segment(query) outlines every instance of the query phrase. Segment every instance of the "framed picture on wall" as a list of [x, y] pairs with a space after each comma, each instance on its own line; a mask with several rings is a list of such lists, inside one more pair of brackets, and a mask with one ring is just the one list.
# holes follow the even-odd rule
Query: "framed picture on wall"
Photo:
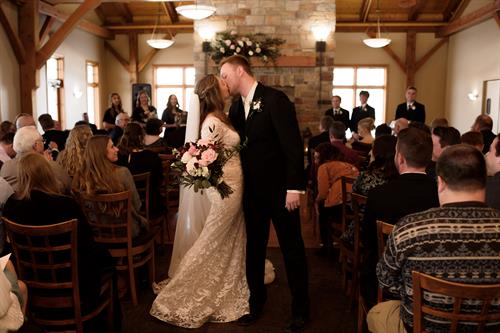
[[131, 110], [133, 110], [136, 106], [138, 96], [139, 92], [143, 91], [147, 91], [146, 92], [150, 99], [152, 98], [152, 88], [151, 84], [145, 83], [137, 83], [132, 85], [132, 105]]

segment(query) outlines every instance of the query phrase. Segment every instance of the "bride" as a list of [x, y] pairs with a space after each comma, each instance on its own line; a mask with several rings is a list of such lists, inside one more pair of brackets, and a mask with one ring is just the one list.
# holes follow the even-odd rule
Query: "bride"
[[[236, 320], [249, 312], [249, 294], [245, 270], [245, 253], [246, 235], [242, 208], [243, 178], [239, 156], [235, 155], [224, 165], [224, 180], [234, 191], [228, 198], [222, 199], [218, 191], [213, 187], [203, 191], [210, 202], [210, 209], [200, 235], [181, 260], [168, 283], [164, 283], [149, 313], [159, 319], [174, 325], [189, 328], [198, 328], [206, 322], [228, 322]], [[231, 126], [227, 117], [223, 112], [225, 99], [229, 96], [228, 89], [224, 82], [213, 75], [209, 75], [197, 83], [195, 93], [199, 96], [200, 109], [201, 137], [222, 142], [227, 148], [236, 147], [239, 143], [239, 136]]]

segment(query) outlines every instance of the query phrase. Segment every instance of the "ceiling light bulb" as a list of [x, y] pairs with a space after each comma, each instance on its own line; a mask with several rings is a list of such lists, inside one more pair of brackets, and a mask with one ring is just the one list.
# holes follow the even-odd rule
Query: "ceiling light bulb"
[[146, 41], [149, 46], [150, 46], [157, 49], [164, 49], [169, 47], [174, 44], [174, 40], [166, 39], [149, 39]]
[[199, 20], [204, 19], [212, 15], [216, 12], [216, 8], [213, 6], [204, 5], [200, 5], [194, 4], [196, 5], [185, 5], [177, 7], [176, 6], [176, 11], [181, 15], [187, 18], [194, 20]]

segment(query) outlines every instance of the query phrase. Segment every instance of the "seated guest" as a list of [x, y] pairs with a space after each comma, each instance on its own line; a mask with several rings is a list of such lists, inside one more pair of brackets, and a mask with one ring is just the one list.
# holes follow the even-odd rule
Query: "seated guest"
[[437, 127], [449, 127], [449, 124], [447, 119], [445, 118], [435, 118], [432, 122], [430, 127], [431, 127], [432, 130]]
[[425, 124], [424, 123], [416, 122], [412, 122], [407, 126], [410, 128], [416, 128], [423, 131], [429, 135], [431, 135], [431, 128]]
[[358, 122], [362, 119], [367, 118], [371, 118], [375, 120], [375, 109], [367, 104], [367, 101], [369, 97], [369, 92], [364, 90], [359, 92], [359, 97], [361, 105], [353, 109], [351, 118], [350, 125], [351, 132], [355, 133], [358, 128]]
[[489, 151], [491, 143], [495, 139], [496, 135], [492, 131], [493, 125], [493, 121], [491, 117], [485, 114], [477, 116], [474, 123], [471, 128], [472, 131], [480, 132], [483, 136], [484, 147], [482, 152], [485, 154]]
[[34, 119], [32, 115], [27, 113], [21, 113], [17, 115], [15, 119], [16, 129], [18, 130], [23, 127], [28, 126], [36, 126]]
[[0, 176], [4, 178], [13, 188], [15, 190], [17, 190], [19, 162], [23, 156], [29, 153], [37, 153], [44, 156], [49, 160], [49, 164], [52, 168], [58, 180], [61, 184], [63, 193], [69, 193], [71, 188], [71, 180], [66, 172], [62, 167], [52, 160], [50, 153], [44, 150], [43, 139], [34, 126], [26, 126], [19, 129], [14, 136], [13, 147], [17, 154], [15, 158], [5, 162], [0, 170]]
[[394, 126], [394, 134], [397, 136], [401, 130], [402, 130], [409, 127], [409, 123], [407, 119], [405, 118], [400, 118], [396, 120]]
[[345, 125], [346, 129], [349, 128], [350, 123], [349, 116], [349, 111], [348, 111], [344, 109], [340, 106], [341, 102], [341, 97], [337, 95], [336, 95], [332, 97], [331, 102], [332, 108], [325, 111], [324, 115], [332, 117], [334, 121], [339, 121], [343, 123]]
[[436, 162], [439, 157], [443, 151], [446, 147], [461, 143], [460, 138], [460, 132], [453, 127], [438, 127], [433, 129], [432, 136], [433, 147], [432, 154], [432, 159], [426, 169], [427, 174], [433, 179], [436, 179], [436, 175], [435, 170]]
[[478, 132], [470, 131], [463, 134], [462, 133], [461, 139], [461, 143], [470, 145], [475, 147], [481, 151], [482, 152], [484, 147], [483, 136]]
[[351, 140], [351, 146], [353, 150], [366, 154], [368, 154], [372, 147], [372, 142], [373, 144], [374, 139], [371, 133], [375, 128], [374, 123], [374, 119], [370, 118], [364, 118], [358, 122], [357, 136], [353, 136]]
[[429, 135], [420, 130], [410, 128], [401, 131], [396, 144], [395, 162], [399, 176], [385, 184], [373, 188], [368, 195], [361, 231], [361, 238], [366, 251], [365, 256], [366, 260], [361, 277], [361, 293], [369, 305], [375, 303], [377, 290], [375, 272], [377, 260], [377, 246], [376, 221], [380, 220], [394, 225], [402, 216], [439, 206], [436, 182], [425, 174], [425, 169], [431, 158], [432, 152], [432, 141]]
[[4, 269], [0, 273], [0, 332], [16, 332], [23, 325], [24, 321], [25, 306], [27, 299], [27, 289], [26, 284], [18, 279], [11, 261], [9, 260]]
[[110, 95], [111, 106], [105, 111], [103, 118], [103, 126], [104, 130], [108, 131], [112, 130], [115, 126], [115, 124], [116, 116], [120, 113], [124, 112], [122, 105], [121, 98], [119, 94], [115, 92]]
[[90, 138], [84, 153], [84, 160], [83, 167], [75, 173], [73, 180], [73, 192], [87, 195], [104, 194], [110, 194], [125, 191], [131, 191], [132, 199], [131, 201], [133, 222], [132, 229], [133, 238], [139, 234], [142, 228], [147, 230], [147, 221], [139, 214], [141, 201], [136, 189], [132, 175], [128, 169], [114, 164], [118, 159], [118, 150], [113, 144], [110, 138], [106, 136], [98, 135]]
[[486, 202], [489, 206], [500, 210], [500, 139], [500, 135], [497, 135], [493, 142], [490, 146], [490, 150], [486, 156], [486, 161], [488, 176], [486, 186]]
[[0, 137], [8, 133], [14, 133], [15, 135], [16, 130], [16, 126], [11, 122], [7, 120], [6, 121], [2, 121], [0, 124]]
[[388, 136], [392, 135], [392, 131], [391, 127], [384, 123], [376, 127], [375, 132], [375, 138], [378, 138], [379, 136], [390, 135]]
[[129, 115], [125, 112], [121, 113], [119, 113], [116, 117], [115, 124], [116, 126], [109, 132], [109, 136], [112, 140], [115, 145], [119, 145], [118, 144], [123, 134], [124, 127], [125, 128], [130, 121], [130, 119]]
[[343, 123], [336, 121], [334, 121], [331, 126], [329, 131], [331, 144], [337, 147], [340, 151], [342, 155], [342, 160], [353, 165], [357, 167], [361, 164], [361, 160], [357, 152], [356, 152], [345, 145], [345, 133], [346, 129]]
[[[3, 207], [9, 198], [14, 192], [12, 188], [8, 183], [6, 180], [1, 177], [0, 178], [0, 218], [2, 215]], [[1, 219], [0, 220], [0, 256], [4, 256], [5, 236], [5, 232], [3, 223]]]
[[34, 153], [24, 154], [19, 163], [19, 189], [7, 202], [4, 209], [4, 217], [18, 224], [42, 226], [55, 224], [73, 219], [78, 219], [77, 233], [79, 276], [80, 296], [82, 300], [82, 304], [92, 306], [98, 299], [101, 287], [101, 276], [105, 273], [113, 270], [113, 263], [110, 255], [106, 248], [94, 242], [92, 231], [78, 203], [72, 198], [61, 193], [57, 185], [58, 181], [48, 161], [41, 155]]
[[[399, 297], [402, 301], [392, 301], [380, 303], [368, 313], [367, 321], [370, 332], [398, 332], [397, 327], [405, 328], [407, 333], [413, 331], [413, 319], [412, 270], [453, 282], [468, 284], [495, 284], [499, 282], [500, 262], [500, 249], [497, 244], [500, 237], [500, 212], [485, 205], [486, 166], [484, 158], [478, 150], [467, 145], [460, 144], [447, 148], [437, 161], [438, 189], [440, 207], [409, 215], [399, 220], [388, 240], [384, 254], [377, 266], [377, 274], [380, 286]], [[441, 295], [426, 292], [424, 301], [431, 307], [453, 312], [453, 300]], [[450, 325], [444, 320], [435, 320], [424, 314], [423, 327], [424, 332], [450, 332]], [[469, 315], [482, 313], [483, 305], [479, 302], [465, 299], [463, 302]], [[460, 322], [455, 332], [477, 332], [477, 325]], [[498, 332], [500, 327], [498, 323], [486, 326], [486, 332]], [[489, 311], [495, 311], [495, 305]]]
[[374, 142], [372, 152], [373, 160], [365, 171], [362, 171], [353, 184], [353, 192], [366, 196], [367, 196], [369, 191], [373, 188], [386, 183], [397, 176], [398, 172], [394, 163], [395, 149], [397, 139], [393, 136], [386, 135], [376, 138]]
[[0, 138], [0, 169], [4, 162], [5, 162], [15, 157], [16, 153], [13, 148], [13, 141], [15, 134], [11, 132], [7, 132], [9, 133], [4, 133]]
[[128, 168], [133, 175], [148, 172], [150, 172], [149, 199], [149, 212], [151, 217], [156, 217], [163, 213], [165, 209], [164, 204], [164, 199], [160, 193], [160, 188], [163, 181], [163, 172], [162, 163], [157, 153], [150, 150], [144, 150], [144, 131], [141, 125], [134, 123], [129, 123], [126, 128], [118, 146], [119, 152], [117, 164]]
[[49, 149], [49, 146], [53, 150], [62, 151], [65, 147], [66, 140], [68, 136], [68, 132], [55, 129], [55, 123], [50, 114], [43, 114], [38, 117], [38, 120], [44, 132], [43, 137], [45, 142], [44, 145], [44, 149]]
[[421, 104], [416, 101], [417, 89], [412, 86], [407, 88], [405, 96], [406, 100], [405, 102], [398, 105], [395, 114], [395, 119], [406, 118], [408, 121], [425, 123], [425, 119], [426, 115], [425, 110], [425, 105]]
[[308, 166], [312, 165], [312, 155], [315, 148], [320, 144], [326, 142], [330, 142], [329, 130], [334, 120], [331, 116], [323, 116], [320, 120], [319, 128], [320, 134], [317, 135], [310, 138], [308, 142]]
[[89, 126], [81, 125], [73, 128], [70, 132], [68, 138], [66, 142], [66, 146], [64, 150], [60, 152], [57, 158], [57, 163], [67, 172], [70, 177], [73, 177], [77, 171], [82, 168], [83, 164], [85, 148], [90, 137], [92, 137], [92, 132]]
[[135, 108], [133, 109], [132, 116], [132, 121], [140, 123], [143, 126], [149, 118], [157, 118], [157, 111], [155, 107], [151, 105], [151, 100], [146, 90], [139, 91], [137, 96]]
[[317, 183], [318, 191], [316, 201], [318, 205], [320, 230], [321, 240], [325, 250], [329, 243], [328, 236], [328, 228], [332, 220], [339, 223], [342, 218], [342, 196], [341, 179], [343, 176], [352, 177], [357, 177], [359, 173], [358, 169], [351, 164], [342, 161], [342, 156], [340, 151], [337, 147], [327, 143], [323, 143], [318, 146], [318, 152], [323, 152], [320, 158], [326, 161], [318, 167], [317, 178]]
[[168, 145], [165, 139], [159, 136], [162, 132], [163, 122], [159, 119], [153, 118], [148, 120], [146, 123], [145, 130], [144, 144], [144, 148], [163, 148], [166, 150], [168, 149]]

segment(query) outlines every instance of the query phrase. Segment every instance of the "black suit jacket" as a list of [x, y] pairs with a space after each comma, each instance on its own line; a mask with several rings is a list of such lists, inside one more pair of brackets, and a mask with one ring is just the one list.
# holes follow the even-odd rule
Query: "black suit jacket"
[[411, 105], [415, 107], [415, 110], [411, 109], [407, 109], [407, 103], [402, 103], [398, 105], [395, 114], [395, 119], [404, 118], [408, 119], [410, 121], [416, 121], [420, 122], [425, 123], [425, 116], [426, 118], [425, 109], [425, 105], [422, 104], [415, 101], [414, 101], [413, 105]]
[[343, 123], [346, 127], [346, 129], [350, 127], [349, 113], [350, 112], [342, 108], [340, 108], [340, 114], [334, 115], [333, 110], [333, 108], [326, 110], [324, 115], [327, 116], [331, 116], [335, 121], [339, 121]]
[[303, 145], [295, 111], [294, 105], [283, 92], [263, 85], [259, 83], [254, 94], [252, 105], [260, 101], [260, 110], [251, 109], [246, 120], [243, 103], [240, 97], [232, 105], [229, 112], [229, 117], [234, 127], [239, 134], [242, 142], [246, 142], [246, 146], [240, 153], [245, 180], [245, 193], [260, 202], [285, 205], [286, 190], [305, 190], [305, 184], [303, 154]]
[[375, 119], [375, 109], [367, 104], [366, 105], [366, 111], [363, 110], [361, 106], [354, 108], [352, 114], [350, 125], [351, 132], [357, 132], [357, 126], [359, 121], [365, 118], [369, 117]]

